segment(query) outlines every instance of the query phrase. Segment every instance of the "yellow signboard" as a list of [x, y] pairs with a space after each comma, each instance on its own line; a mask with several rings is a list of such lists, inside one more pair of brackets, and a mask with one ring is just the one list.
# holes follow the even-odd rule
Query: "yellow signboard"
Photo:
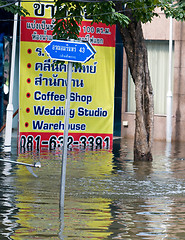
[[[62, 146], [63, 138], [65, 107], [67, 74], [67, 62], [64, 64], [55, 65], [53, 60], [48, 56], [44, 49], [52, 39], [53, 23], [52, 17], [54, 9], [53, 5], [45, 3], [31, 3], [25, 2], [23, 6], [30, 11], [30, 17], [21, 17], [20, 59], [20, 88], [19, 135], [19, 144], [20, 148], [29, 149], [39, 149], [43, 147], [50, 149]], [[96, 51], [94, 58], [82, 65], [82, 69], [73, 67], [72, 80], [69, 128], [68, 147], [72, 146], [96, 148], [112, 148], [113, 130], [114, 82], [115, 60], [115, 26], [107, 26], [101, 23], [91, 25], [91, 22], [84, 20], [79, 28], [81, 29], [79, 39], [88, 41], [92, 44]]]

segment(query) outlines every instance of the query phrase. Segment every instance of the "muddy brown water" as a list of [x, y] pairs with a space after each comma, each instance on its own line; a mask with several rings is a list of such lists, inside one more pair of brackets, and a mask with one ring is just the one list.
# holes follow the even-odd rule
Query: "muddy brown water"
[[0, 158], [13, 160], [28, 163], [41, 162], [42, 168], [33, 170], [38, 177], [33, 176], [24, 166], [0, 162], [0, 240], [8, 239], [23, 240], [37, 239], [41, 240], [71, 240], [128, 239], [185, 239], [185, 152], [184, 143], [168, 144], [161, 142], [155, 142], [153, 151], [154, 161], [133, 163], [132, 142], [121, 138], [114, 140], [113, 151], [105, 150], [83, 150], [76, 149], [68, 152], [66, 184], [65, 202], [64, 213], [59, 208], [61, 163], [62, 150], [34, 152], [27, 152], [17, 155], [16, 138], [13, 140], [12, 155], [5, 155], [3, 151], [3, 138], [0, 138]]

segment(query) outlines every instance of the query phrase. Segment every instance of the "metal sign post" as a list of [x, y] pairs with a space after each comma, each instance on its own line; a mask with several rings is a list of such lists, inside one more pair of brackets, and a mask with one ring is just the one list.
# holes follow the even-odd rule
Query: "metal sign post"
[[65, 112], [64, 131], [63, 140], [63, 148], [62, 161], [61, 178], [60, 198], [60, 207], [63, 208], [64, 206], [65, 186], [66, 172], [67, 157], [67, 153], [68, 135], [68, 126], [69, 122], [70, 106], [70, 99], [71, 89], [72, 71], [72, 63], [70, 62], [68, 62], [67, 83], [66, 95]]
[[71, 91], [72, 69], [72, 62], [77, 62], [84, 63], [91, 59], [92, 58], [96, 52], [95, 50], [90, 43], [86, 42], [77, 41], [57, 40], [52, 40], [45, 48], [45, 50], [52, 59], [64, 61], [68, 61], [67, 82], [66, 96], [65, 111], [64, 129], [63, 140], [63, 147], [62, 162], [61, 177], [60, 198], [60, 210], [64, 209], [65, 186], [66, 173], [67, 155], [68, 133], [69, 118], [70, 112], [70, 99]]

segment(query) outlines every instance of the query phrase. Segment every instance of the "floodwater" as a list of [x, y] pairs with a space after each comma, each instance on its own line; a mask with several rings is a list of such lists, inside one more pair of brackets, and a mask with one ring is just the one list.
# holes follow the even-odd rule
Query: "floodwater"
[[16, 146], [16, 137], [13, 138], [12, 155], [4, 155], [3, 150], [3, 138], [0, 137], [0, 158], [13, 160], [28, 163], [40, 162], [42, 166], [40, 169], [33, 169], [34, 175], [29, 172], [26, 167], [8, 163], [0, 162], [0, 239], [28, 240], [32, 239], [47, 240], [84, 240], [137, 239], [169, 239], [185, 239], [185, 154], [184, 143], [171, 145], [161, 142], [154, 142], [154, 161], [133, 163], [132, 142], [122, 139], [115, 139], [113, 151], [103, 150], [80, 150], [76, 149], [68, 152], [66, 184], [65, 202], [64, 211], [60, 211], [59, 203], [60, 197], [61, 159], [62, 154], [61, 150], [22, 153], [18, 157]]

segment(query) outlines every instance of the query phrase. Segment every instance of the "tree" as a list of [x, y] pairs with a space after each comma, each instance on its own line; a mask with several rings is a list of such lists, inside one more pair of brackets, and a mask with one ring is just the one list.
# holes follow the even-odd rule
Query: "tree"
[[55, 15], [56, 23], [54, 30], [55, 39], [65, 39], [69, 38], [74, 39], [78, 39], [79, 31], [78, 23], [79, 25], [83, 19], [84, 14], [94, 22], [102, 22], [108, 25], [117, 24], [120, 31], [127, 56], [129, 66], [135, 86], [136, 116], [134, 151], [134, 161], [140, 160], [151, 161], [152, 159], [152, 153], [153, 135], [154, 115], [153, 92], [148, 65], [147, 49], [144, 40], [142, 28], [142, 23], [151, 22], [154, 16], [158, 16], [155, 11], [158, 6], [165, 13], [167, 17], [171, 16], [177, 20], [185, 20], [185, 0], [178, 0], [175, 2], [167, 0], [137, 0], [95, 1], [91, 0], [81, 1], [76, 0], [72, 2], [68, 1], [56, 0], [56, 4], [57, 10]]
[[20, 16], [24, 16], [29, 15], [29, 13], [26, 9], [21, 6], [17, 5], [19, 4], [14, 4], [17, 2], [11, 1], [2, 1], [0, 0], [0, 10], [6, 11], [14, 14], [18, 13]]
[[[102, 22], [108, 25], [117, 24], [119, 28], [123, 41], [126, 52], [130, 70], [135, 86], [136, 114], [135, 140], [134, 143], [134, 160], [143, 160], [152, 161], [153, 128], [153, 117], [154, 113], [153, 96], [153, 91], [148, 66], [148, 62], [147, 51], [143, 36], [143, 33], [141, 24], [152, 21], [154, 16], [158, 16], [155, 11], [156, 7], [160, 7], [167, 17], [171, 16], [177, 20], [185, 20], [185, 0], [176, 0], [173, 4], [173, 0], [116, 0], [112, 1], [106, 0], [75, 0], [71, 1], [55, 0], [55, 4], [57, 8], [56, 13], [54, 17], [56, 20], [53, 34], [56, 39], [78, 39], [79, 33], [79, 25], [83, 19], [84, 14], [88, 18], [92, 19], [92, 22]], [[9, 1], [0, 1], [0, 9], [13, 13], [17, 13], [24, 16], [29, 14], [27, 10]]]

